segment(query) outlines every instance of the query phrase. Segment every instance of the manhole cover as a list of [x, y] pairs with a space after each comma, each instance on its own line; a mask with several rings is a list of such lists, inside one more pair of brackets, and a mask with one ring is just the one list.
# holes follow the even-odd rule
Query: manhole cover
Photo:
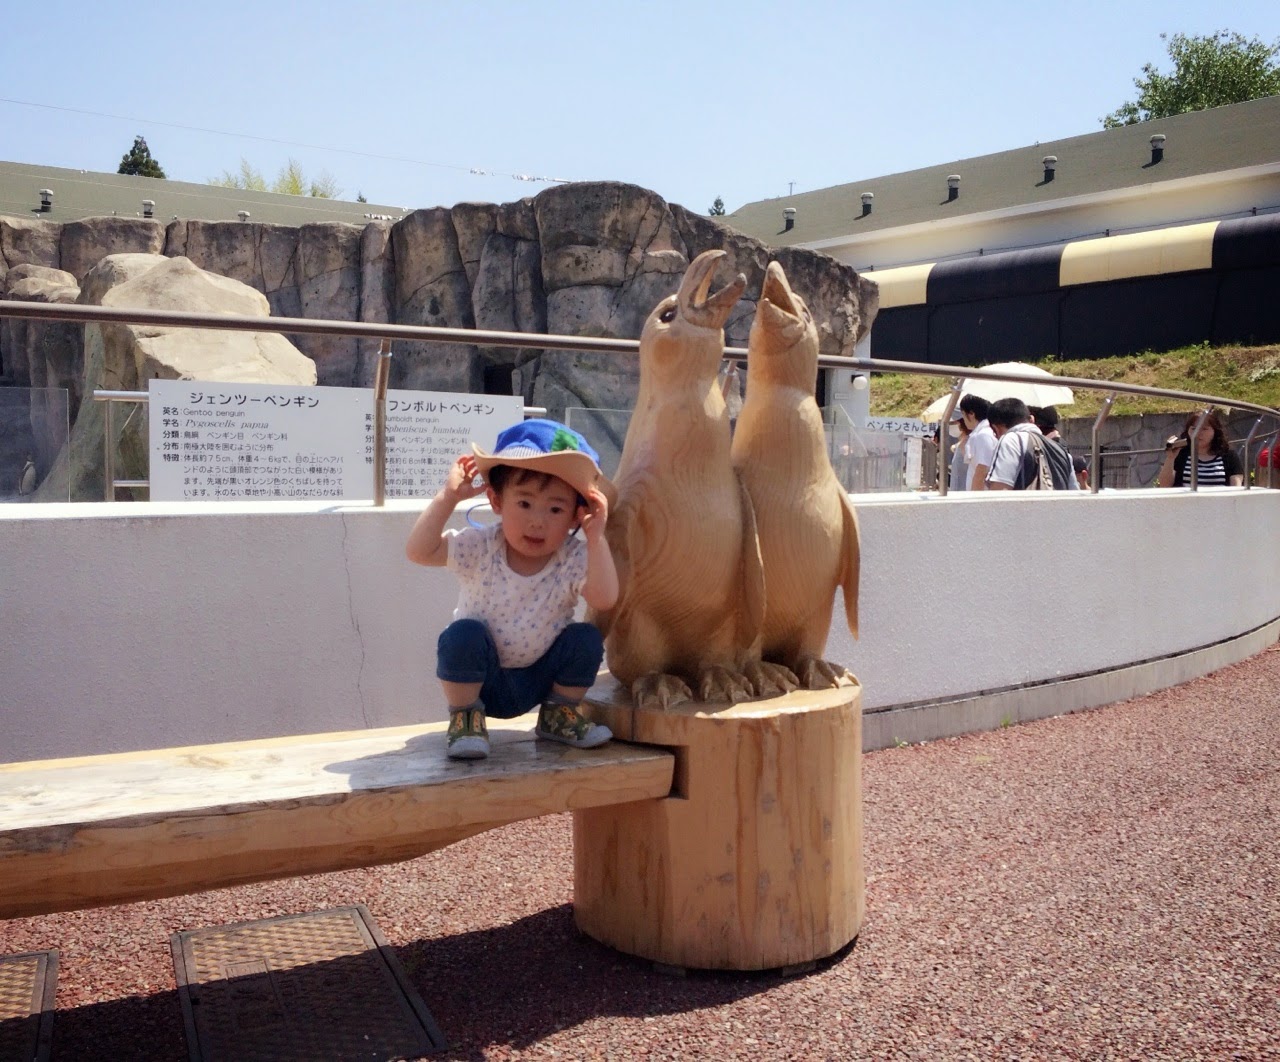
[[58, 951], [42, 951], [0, 957], [0, 1062], [43, 1062], [49, 1058], [57, 975]]
[[421, 1055], [445, 1047], [444, 1038], [363, 904], [330, 910], [175, 933], [171, 945], [192, 1062], [344, 1062], [354, 1060], [387, 1062]]

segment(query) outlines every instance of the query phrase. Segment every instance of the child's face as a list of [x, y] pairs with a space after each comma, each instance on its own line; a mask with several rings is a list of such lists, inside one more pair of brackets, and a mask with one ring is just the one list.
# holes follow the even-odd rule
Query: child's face
[[520, 481], [513, 475], [504, 485], [500, 496], [490, 490], [490, 499], [494, 510], [502, 519], [503, 534], [509, 549], [527, 559], [549, 558], [561, 547], [576, 527], [577, 492], [567, 482], [551, 476], [540, 483], [536, 477]]

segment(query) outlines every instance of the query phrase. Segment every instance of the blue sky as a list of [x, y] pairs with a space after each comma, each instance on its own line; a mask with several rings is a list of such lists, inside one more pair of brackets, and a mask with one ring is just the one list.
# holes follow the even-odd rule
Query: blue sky
[[535, 4], [491, 2], [279, 5], [228, 0], [215, 4], [46, 2], [10, 4], [0, 29], [0, 160], [114, 172], [135, 135], [142, 135], [171, 178], [201, 182], [248, 161], [270, 178], [292, 156], [308, 174], [329, 173], [347, 198], [405, 208], [513, 200], [548, 187], [511, 176], [625, 180], [652, 189], [670, 201], [704, 212], [718, 195], [730, 210], [749, 202], [1095, 131], [1101, 116], [1135, 95], [1133, 81], [1145, 61], [1169, 69], [1160, 32], [1200, 34], [1226, 28], [1271, 42], [1280, 37], [1280, 5], [1273, 0], [1048, 3], [983, 0], [944, 3], [710, 2], [611, 4], [550, 0]]

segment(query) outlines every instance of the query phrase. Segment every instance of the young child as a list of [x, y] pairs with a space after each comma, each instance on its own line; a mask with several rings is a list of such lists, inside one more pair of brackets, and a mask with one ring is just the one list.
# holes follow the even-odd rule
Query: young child
[[[597, 454], [580, 434], [552, 420], [531, 419], [500, 432], [492, 455], [473, 445], [474, 454], [459, 456], [442, 488], [416, 522], [406, 545], [407, 558], [419, 564], [450, 567], [461, 583], [454, 620], [439, 637], [437, 672], [449, 707], [448, 756], [455, 759], [482, 759], [490, 753], [485, 714], [509, 719], [540, 705], [536, 735], [581, 748], [595, 748], [613, 737], [609, 728], [587, 721], [577, 707], [595, 678], [604, 655], [601, 633], [591, 624], [572, 621], [579, 595], [596, 610], [612, 608], [618, 596], [618, 577], [605, 534], [610, 484], [600, 473]], [[485, 491], [500, 522], [485, 528], [444, 531], [444, 526], [458, 504]], [[572, 536], [581, 526], [584, 541]]]

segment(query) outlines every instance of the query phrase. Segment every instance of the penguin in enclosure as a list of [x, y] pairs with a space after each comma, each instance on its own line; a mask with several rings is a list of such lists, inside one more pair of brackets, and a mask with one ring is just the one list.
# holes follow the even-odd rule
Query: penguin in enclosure
[[37, 480], [37, 470], [32, 455], [28, 454], [19, 478], [18, 495], [29, 495], [34, 493]]
[[846, 669], [822, 659], [830, 629], [836, 586], [842, 587], [849, 629], [858, 636], [859, 527], [854, 509], [831, 464], [821, 411], [815, 397], [818, 367], [818, 329], [803, 299], [791, 290], [781, 265], [770, 261], [749, 336], [746, 393], [733, 437], [732, 461], [750, 495], [755, 514], [767, 592], [762, 643], [763, 660], [791, 669], [807, 689], [827, 688], [853, 681]]
[[608, 668], [639, 706], [668, 708], [692, 699], [735, 703], [763, 692], [787, 692], [759, 663], [760, 633], [764, 610], [764, 587], [751, 502], [732, 468], [729, 417], [718, 379], [724, 344], [723, 326], [747, 284], [742, 274], [711, 295], [712, 276], [727, 252], [716, 250], [702, 253], [690, 264], [677, 293], [662, 300], [647, 318], [640, 338], [638, 395], [614, 481], [619, 502], [609, 515], [606, 533], [619, 574], [620, 596], [612, 610], [588, 616], [604, 633]]

